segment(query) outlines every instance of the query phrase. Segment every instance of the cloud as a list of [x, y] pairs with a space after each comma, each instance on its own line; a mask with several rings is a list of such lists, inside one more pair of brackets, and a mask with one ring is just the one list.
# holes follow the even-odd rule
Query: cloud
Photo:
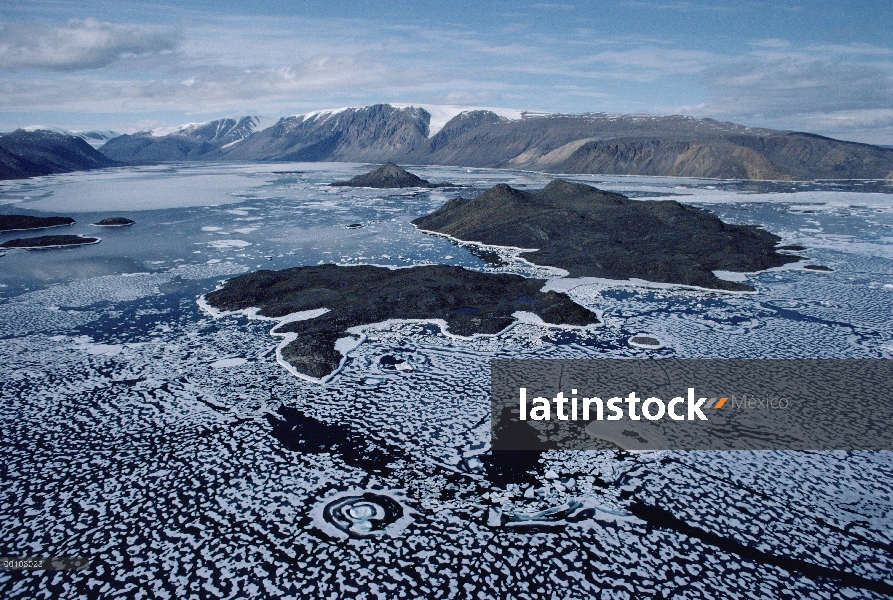
[[719, 58], [716, 54], [705, 51], [649, 46], [644, 46], [627, 50], [613, 50], [600, 52], [580, 59], [573, 63], [589, 65], [599, 76], [608, 76], [636, 81], [650, 81], [665, 75], [699, 73], [709, 66], [716, 63]]
[[893, 71], [875, 64], [830, 62], [822, 60], [798, 60], [784, 59], [768, 62], [756, 62], [740, 63], [706, 70], [704, 74], [707, 83], [714, 91], [712, 99], [707, 105], [718, 111], [733, 115], [758, 115], [779, 116], [787, 114], [813, 113], [863, 109], [888, 108], [893, 97]]
[[465, 92], [467, 91], [453, 91], [446, 94], [432, 98], [432, 104], [452, 105], [458, 105], [481, 106], [491, 105], [499, 102], [503, 100], [503, 94], [495, 91]]
[[886, 56], [893, 55], [893, 49], [862, 43], [853, 43], [849, 44], [837, 44], [815, 45], [809, 46], [807, 49], [814, 52], [818, 52], [828, 54], [851, 55], [874, 56]]
[[871, 143], [888, 143], [893, 133], [893, 108], [889, 105], [893, 94], [893, 65], [881, 62], [846, 62], [832, 56], [821, 58], [819, 53], [799, 52], [790, 55], [711, 67], [702, 73], [702, 81], [710, 91], [708, 100], [698, 106], [680, 107], [679, 112], [696, 116], [704, 116], [770, 128], [798, 130]]
[[750, 43], [753, 46], [764, 48], [786, 48], [791, 45], [789, 41], [783, 39], [777, 38], [767, 38]]
[[685, 1], [651, 1], [629, 0], [621, 3], [622, 6], [626, 6], [638, 8], [643, 8], [651, 10], [661, 10], [681, 12], [706, 11], [720, 13], [727, 13], [736, 10], [731, 6], [723, 6], [715, 2], [701, 3], [696, 3]]
[[8, 24], [0, 30], [0, 68], [7, 70], [20, 69], [30, 69], [60, 71], [73, 71], [99, 68], [107, 66], [123, 57], [153, 55], [176, 49], [182, 37], [176, 30], [103, 22], [92, 19], [79, 20], [71, 20], [63, 24], [48, 25], [33, 22]]
[[82, 111], [137, 111], [188, 107], [189, 111], [244, 110], [245, 106], [286, 106], [309, 102], [339, 102], [350, 98], [387, 97], [395, 90], [418, 89], [419, 82], [427, 82], [424, 73], [412, 67], [397, 68], [382, 61], [372, 52], [350, 54], [318, 54], [286, 67], [260, 67], [248, 68], [214, 65], [177, 68], [177, 77], [140, 78], [114, 77], [95, 78], [86, 73], [72, 73], [50, 79], [0, 80], [0, 105], [12, 108]]

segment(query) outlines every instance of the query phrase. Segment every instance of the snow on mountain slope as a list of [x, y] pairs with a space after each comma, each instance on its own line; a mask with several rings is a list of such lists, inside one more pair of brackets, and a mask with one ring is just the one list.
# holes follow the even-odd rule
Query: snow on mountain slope
[[230, 117], [199, 123], [189, 123], [175, 126], [158, 127], [150, 131], [151, 137], [162, 137], [175, 134], [211, 142], [229, 139], [229, 143], [240, 140], [254, 132], [263, 130], [276, 123], [277, 119], [259, 116], [248, 116], [244, 117]]
[[523, 118], [527, 112], [516, 109], [485, 107], [456, 106], [450, 105], [415, 104], [392, 104], [393, 107], [402, 108], [416, 107], [421, 108], [428, 112], [431, 116], [429, 124], [429, 132], [428, 137], [430, 138], [437, 134], [443, 127], [449, 121], [461, 113], [466, 112], [482, 110], [493, 112], [499, 116], [512, 120], [517, 120]]
[[[512, 120], [517, 120], [531, 114], [544, 115], [549, 113], [533, 113], [517, 109], [469, 106], [445, 105], [408, 103], [388, 103], [392, 107], [400, 109], [422, 109], [430, 115], [428, 138], [432, 137], [440, 131], [444, 125], [460, 113], [481, 110], [490, 111], [502, 117]], [[346, 111], [355, 111], [363, 107], [343, 107], [332, 109], [321, 109], [293, 115], [289, 118], [302, 120], [306, 122], [311, 121], [324, 122], [330, 118]]]
[[72, 131], [57, 127], [40, 125], [36, 125], [21, 128], [26, 132], [46, 131], [66, 135], [80, 137], [96, 150], [103, 145], [109, 140], [122, 134], [111, 130], [82, 130]]

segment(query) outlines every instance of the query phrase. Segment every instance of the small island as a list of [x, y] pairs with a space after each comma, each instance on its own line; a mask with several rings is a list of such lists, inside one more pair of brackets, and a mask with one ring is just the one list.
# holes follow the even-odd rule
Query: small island
[[122, 227], [134, 225], [135, 221], [126, 218], [120, 217], [111, 217], [107, 218], [92, 224], [95, 226], [108, 227]]
[[100, 242], [100, 238], [90, 237], [78, 235], [50, 235], [28, 238], [22, 238], [10, 240], [0, 244], [0, 248], [13, 249], [43, 249], [75, 246], [93, 244]]
[[62, 226], [68, 226], [74, 224], [75, 220], [69, 217], [56, 216], [48, 217], [41, 217], [22, 215], [0, 215], [0, 232], [7, 231], [19, 231], [36, 230]]
[[413, 224], [422, 231], [446, 235], [458, 241], [526, 249], [519, 254], [532, 263], [564, 269], [573, 277], [597, 277], [621, 280], [635, 278], [649, 281], [734, 291], [753, 291], [752, 287], [743, 283], [719, 279], [712, 271], [754, 272], [800, 260], [799, 256], [777, 253], [779, 237], [755, 226], [726, 224], [711, 212], [670, 200], [632, 200], [621, 194], [608, 192], [587, 185], [556, 180], [540, 190], [522, 191], [501, 183], [473, 199], [455, 198], [429, 215], [414, 220]]
[[392, 162], [387, 162], [379, 167], [367, 173], [356, 176], [347, 181], [333, 182], [330, 186], [341, 187], [397, 188], [424, 188], [455, 187], [450, 184], [433, 184], [413, 174], [408, 172]]
[[338, 369], [343, 355], [336, 348], [336, 340], [349, 336], [348, 329], [395, 319], [439, 319], [445, 321], [449, 333], [462, 336], [498, 333], [516, 322], [515, 312], [521, 311], [534, 314], [549, 324], [583, 326], [599, 323], [597, 316], [562, 293], [540, 291], [546, 281], [507, 274], [491, 274], [472, 271], [457, 266], [435, 265], [392, 269], [384, 267], [321, 265], [273, 271], [263, 270], [230, 279], [219, 289], [204, 296], [206, 305], [220, 311], [236, 311], [256, 307], [260, 316], [282, 318], [294, 313], [324, 308], [330, 311], [309, 320], [293, 321], [284, 320], [276, 329], [276, 333], [295, 333], [295, 338], [282, 349], [281, 356], [301, 373], [321, 379]]

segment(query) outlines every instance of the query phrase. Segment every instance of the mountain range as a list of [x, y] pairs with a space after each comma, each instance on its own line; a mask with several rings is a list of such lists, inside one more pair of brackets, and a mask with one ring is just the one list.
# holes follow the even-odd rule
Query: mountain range
[[249, 116], [113, 137], [99, 148], [104, 156], [119, 163], [138, 164], [172, 161], [296, 162], [300, 161], [397, 162], [405, 164], [527, 169], [545, 172], [575, 174], [624, 174], [741, 179], [800, 180], [825, 179], [893, 179], [893, 149], [837, 140], [808, 133], [752, 128], [727, 122], [681, 116], [617, 115], [598, 113], [570, 115], [488, 110], [455, 110], [452, 114], [420, 107], [379, 104], [366, 107], [319, 111], [272, 120]]

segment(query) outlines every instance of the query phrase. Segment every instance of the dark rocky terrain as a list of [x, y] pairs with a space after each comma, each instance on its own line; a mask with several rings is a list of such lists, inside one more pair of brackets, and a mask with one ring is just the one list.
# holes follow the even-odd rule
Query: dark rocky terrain
[[313, 319], [289, 323], [279, 327], [276, 332], [295, 332], [298, 337], [282, 350], [283, 357], [301, 372], [317, 378], [323, 378], [339, 367], [341, 355], [335, 348], [335, 340], [346, 336], [348, 328], [393, 319], [445, 319], [451, 333], [466, 336], [476, 333], [494, 334], [514, 323], [513, 312], [532, 311], [548, 323], [582, 325], [598, 323], [596, 316], [564, 295], [554, 292], [540, 293], [545, 281], [504, 274], [485, 274], [454, 266], [437, 265], [395, 269], [381, 267], [321, 265], [273, 271], [264, 270], [229, 279], [222, 288], [206, 295], [206, 302], [217, 309], [229, 311], [258, 307], [262, 316], [281, 317], [296, 312], [328, 307], [330, 312]]
[[391, 188], [409, 188], [413, 187], [426, 188], [446, 187], [450, 184], [433, 184], [403, 169], [394, 163], [388, 162], [367, 173], [358, 175], [347, 181], [333, 182], [331, 186], [350, 187]]
[[54, 216], [52, 217], [40, 217], [24, 215], [4, 215], [0, 214], [0, 231], [12, 231], [31, 230], [62, 226], [66, 226], [74, 224], [75, 220], [69, 217]]
[[757, 227], [727, 224], [710, 212], [669, 200], [631, 200], [621, 194], [606, 192], [587, 185], [555, 180], [541, 190], [523, 192], [501, 183], [473, 199], [456, 198], [436, 211], [412, 222], [420, 229], [445, 234], [461, 240], [486, 244], [538, 249], [523, 253], [524, 258], [536, 264], [563, 268], [575, 277], [590, 276], [624, 280], [630, 278], [727, 290], [753, 290], [749, 285], [717, 279], [711, 271], [718, 270], [752, 272], [797, 261], [801, 258], [776, 252], [779, 237]]
[[280, 119], [274, 126], [256, 132], [229, 119], [238, 135], [217, 134], [228, 129], [219, 120], [158, 138], [146, 133], [112, 139], [101, 150], [114, 160], [135, 162], [194, 160], [395, 162], [493, 168], [517, 168], [560, 173], [630, 174], [735, 179], [809, 180], [814, 179], [882, 179], [893, 176], [893, 149], [842, 141], [805, 133], [754, 128], [714, 120], [675, 116], [585, 114], [577, 115], [532, 115], [512, 120], [481, 109], [459, 113], [434, 135], [429, 137], [431, 115], [422, 108], [381, 105], [315, 113]]
[[18, 248], [24, 249], [35, 248], [43, 248], [65, 246], [73, 246], [96, 243], [100, 241], [99, 238], [89, 237], [77, 235], [49, 235], [36, 237], [14, 239], [0, 244], [0, 248], [5, 248], [9, 249]]
[[96, 150], [80, 137], [44, 130], [31, 131], [17, 130], [0, 137], [0, 180], [25, 178], [35, 176], [101, 168], [113, 166], [119, 164]]
[[120, 227], [133, 225], [135, 221], [122, 217], [110, 217], [101, 220], [92, 225], [98, 226], [111, 227]]

